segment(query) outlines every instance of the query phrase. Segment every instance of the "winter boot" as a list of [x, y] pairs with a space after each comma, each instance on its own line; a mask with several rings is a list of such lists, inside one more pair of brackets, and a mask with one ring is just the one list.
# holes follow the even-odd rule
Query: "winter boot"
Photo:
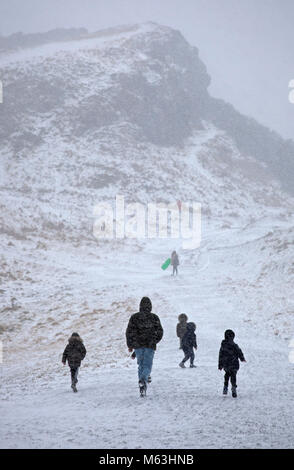
[[151, 375], [149, 375], [147, 381], [147, 382], [149, 385], [152, 381]]
[[224, 385], [223, 391], [223, 395], [227, 395], [228, 391], [228, 386], [226, 385]]
[[196, 365], [192, 364], [190, 364], [190, 368], [196, 368]]
[[146, 396], [146, 392], [147, 388], [146, 382], [144, 380], [140, 380], [139, 383], [140, 396], [142, 397]]
[[79, 390], [77, 390], [75, 382], [72, 382], [71, 389], [72, 387], [73, 392], [75, 392], [75, 393]]
[[236, 398], [237, 397], [237, 393], [236, 388], [235, 386], [232, 386], [232, 397]]
[[181, 361], [179, 364], [180, 367], [182, 368], [186, 368], [185, 364]]

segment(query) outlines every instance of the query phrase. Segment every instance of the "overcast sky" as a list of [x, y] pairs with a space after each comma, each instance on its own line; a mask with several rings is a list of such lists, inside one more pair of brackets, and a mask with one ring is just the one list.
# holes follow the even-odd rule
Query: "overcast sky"
[[28, 32], [40, 32], [59, 27], [85, 27], [92, 31], [116, 25], [153, 21], [179, 29], [190, 43], [198, 47], [201, 58], [205, 63], [212, 80], [210, 91], [212, 95], [223, 98], [234, 105], [240, 111], [254, 117], [264, 124], [276, 130], [285, 137], [294, 139], [294, 104], [289, 104], [289, 81], [294, 78], [294, 0], [0, 0], [0, 34], [7, 35], [17, 31]]

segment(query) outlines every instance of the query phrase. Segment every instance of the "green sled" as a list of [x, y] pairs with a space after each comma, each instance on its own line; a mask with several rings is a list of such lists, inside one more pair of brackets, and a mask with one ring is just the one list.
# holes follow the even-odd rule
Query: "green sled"
[[166, 270], [170, 264], [171, 262], [171, 258], [169, 258], [162, 264], [161, 269]]

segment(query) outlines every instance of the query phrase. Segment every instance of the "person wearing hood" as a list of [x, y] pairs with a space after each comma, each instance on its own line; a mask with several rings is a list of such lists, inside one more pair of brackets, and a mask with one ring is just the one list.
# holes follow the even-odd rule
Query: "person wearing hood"
[[152, 313], [152, 303], [148, 297], [142, 297], [140, 304], [139, 311], [131, 316], [126, 331], [126, 338], [127, 346], [130, 352], [135, 351], [138, 365], [138, 373], [140, 393], [142, 396], [146, 394], [148, 378], [151, 373], [154, 355], [157, 345], [163, 337], [163, 329], [159, 318], [156, 314]]
[[231, 381], [232, 389], [232, 395], [235, 399], [237, 396], [236, 388], [237, 388], [236, 378], [237, 372], [239, 369], [239, 358], [242, 362], [246, 362], [245, 358], [242, 351], [236, 343], [234, 342], [235, 334], [232, 330], [229, 329], [225, 331], [224, 340], [222, 340], [221, 347], [219, 353], [219, 362], [218, 366], [219, 370], [225, 370], [223, 394], [226, 395], [228, 391], [229, 380]]
[[178, 337], [180, 341], [180, 345], [179, 349], [182, 349], [182, 339], [185, 333], [186, 333], [187, 325], [188, 318], [186, 314], [183, 313], [178, 316], [178, 322], [176, 330], [177, 337]]
[[188, 322], [186, 327], [186, 331], [183, 337], [181, 342], [183, 351], [185, 355], [184, 359], [180, 362], [179, 366], [182, 368], [185, 368], [185, 363], [189, 358], [190, 360], [190, 368], [195, 368], [194, 361], [195, 356], [194, 351], [194, 347], [196, 351], [197, 349], [197, 341], [195, 332], [196, 328], [196, 324], [192, 322]]
[[76, 383], [77, 385], [78, 379], [77, 378], [80, 365], [81, 365], [81, 361], [85, 358], [86, 354], [86, 349], [81, 338], [78, 333], [72, 333], [71, 337], [69, 338], [68, 343], [63, 353], [62, 362], [65, 366], [67, 360], [70, 368], [71, 376], [71, 387], [74, 392], [77, 392]]

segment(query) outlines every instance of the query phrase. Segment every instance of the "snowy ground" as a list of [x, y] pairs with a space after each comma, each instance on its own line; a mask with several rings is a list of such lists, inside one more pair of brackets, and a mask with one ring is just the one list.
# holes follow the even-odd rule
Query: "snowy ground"
[[[257, 318], [258, 312], [254, 312], [254, 322], [250, 320], [249, 311], [258, 299], [252, 299], [246, 306], [234, 289], [234, 282], [228, 285], [227, 279], [233, 268], [234, 250], [230, 245], [235, 246], [242, 235], [242, 243], [246, 243], [246, 233], [229, 234], [230, 243], [213, 232], [204, 232], [196, 264], [189, 263], [189, 253], [180, 252], [182, 261], [178, 278], [172, 278], [169, 272], [159, 271], [163, 252], [169, 252], [173, 245], [162, 240], [148, 243], [134, 255], [130, 244], [113, 258], [99, 260], [78, 250], [74, 252], [47, 254], [55, 266], [53, 282], [72, 297], [72, 313], [65, 318], [57, 311], [51, 313], [57, 325], [48, 321], [42, 327], [42, 313], [37, 320], [27, 320], [26, 327], [16, 334], [17, 340], [4, 345], [4, 362], [1, 367], [1, 409], [0, 448], [291, 448], [294, 444], [293, 364], [288, 361], [288, 343], [263, 325], [264, 317]], [[129, 315], [137, 310], [140, 298], [147, 294], [153, 302], [153, 311], [160, 316], [165, 333], [156, 353], [151, 384], [144, 400], [138, 396], [136, 365], [127, 355], [124, 342], [124, 334]], [[222, 396], [223, 374], [217, 370], [218, 351], [225, 328], [232, 328], [236, 333], [236, 342], [241, 346], [248, 362], [241, 365], [238, 377], [238, 399]], [[178, 364], [182, 357], [175, 334], [177, 315], [185, 311], [191, 321], [196, 321], [199, 347], [196, 356], [197, 369], [179, 369]], [[71, 392], [68, 368], [61, 365], [61, 355], [68, 336], [75, 328], [79, 331], [89, 352], [80, 371], [77, 395]], [[38, 291], [47, 296], [49, 305], [55, 304], [50, 299], [50, 266], [47, 261], [48, 279], [34, 287], [36, 296]], [[75, 297], [86, 301], [88, 315], [75, 306]], [[110, 307], [103, 312], [99, 310], [102, 304]], [[64, 310], [68, 309], [68, 302], [64, 297]], [[72, 273], [67, 276], [66, 263]], [[41, 312], [45, 308], [39, 299]], [[261, 228], [255, 238], [261, 235]]]
[[[179, 60], [174, 55], [178, 40], [171, 29], [149, 24], [108, 31], [80, 41], [64, 41], [0, 55], [4, 81], [8, 86], [3, 105], [7, 103], [4, 132], [7, 138], [0, 150], [0, 338], [3, 345], [3, 362], [0, 366], [0, 448], [196, 448], [293, 447], [293, 366], [289, 361], [289, 345], [294, 333], [293, 311], [294, 248], [293, 199], [283, 192], [263, 163], [239, 152], [232, 136], [203, 121], [203, 129], [187, 130], [174, 139], [174, 124], [154, 134], [129, 109], [142, 109], [142, 82], [144, 96], [159, 96], [151, 115], [178, 108], [170, 97], [194, 95], [193, 75], [198, 85], [204, 81], [201, 61], [191, 72], [182, 65], [196, 59], [195, 50], [180, 42]], [[203, 235], [200, 249], [184, 252], [177, 240], [95, 242], [93, 238], [93, 207], [100, 201], [114, 202], [116, 196], [123, 194], [128, 202], [200, 201], [202, 205]], [[160, 316], [165, 332], [155, 357], [152, 383], [145, 400], [139, 397], [135, 362], [130, 359], [125, 342], [125, 330], [131, 314], [137, 311], [140, 300], [145, 294], [151, 298], [154, 312]], [[238, 377], [238, 399], [222, 396], [223, 374], [217, 370], [220, 341], [226, 328], [232, 328], [248, 362], [242, 365]], [[196, 356], [197, 369], [182, 370], [177, 366], [182, 357], [175, 332], [178, 314], [183, 312], [197, 323], [198, 350]], [[84, 340], [88, 353], [81, 367], [77, 395], [71, 392], [68, 368], [61, 365], [61, 355], [72, 331], [78, 331]], [[159, 267], [174, 248], [180, 253], [180, 276], [175, 279]], [[153, 53], [156, 43], [164, 53]], [[188, 88], [179, 86], [183, 76]], [[183, 147], [182, 137], [190, 134]]]

